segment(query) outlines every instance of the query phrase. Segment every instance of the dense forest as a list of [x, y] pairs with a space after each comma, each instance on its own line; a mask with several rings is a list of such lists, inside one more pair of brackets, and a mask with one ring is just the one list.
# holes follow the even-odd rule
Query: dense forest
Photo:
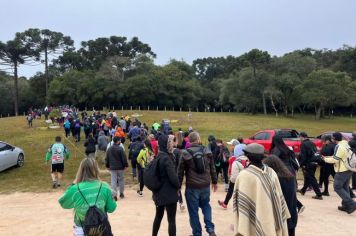
[[[154, 65], [156, 55], [151, 47], [137, 38], [128, 39], [122, 36], [103, 37], [81, 42], [80, 48], [75, 48], [73, 39], [59, 32], [37, 29], [29, 29], [23, 32], [16, 33], [14, 39], [4, 42], [0, 41], [0, 115], [21, 114], [31, 107], [43, 107], [48, 104], [53, 105], [74, 105], [82, 109], [86, 107], [91, 108], [130, 106], [175, 109], [209, 111], [217, 110], [292, 116], [296, 113], [314, 113], [317, 119], [335, 114], [351, 116], [356, 105], [356, 48], [345, 45], [336, 50], [308, 48], [287, 53], [281, 56], [272, 56], [266, 51], [255, 49], [238, 56], [198, 58], [191, 63], [172, 59], [167, 65]], [[18, 69], [23, 65], [31, 65], [43, 63], [45, 69], [28, 78], [18, 76]]]

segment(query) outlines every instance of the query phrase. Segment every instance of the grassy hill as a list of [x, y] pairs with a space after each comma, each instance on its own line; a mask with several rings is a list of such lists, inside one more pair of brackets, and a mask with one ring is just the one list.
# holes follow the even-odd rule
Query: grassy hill
[[[340, 118], [328, 119], [317, 121], [311, 116], [298, 116], [294, 118], [289, 118], [259, 115], [255, 116], [243, 114], [231, 113], [193, 113], [190, 119], [187, 112], [141, 111], [127, 111], [117, 113], [128, 114], [138, 113], [141, 114], [140, 121], [147, 123], [149, 127], [155, 121], [160, 121], [165, 118], [178, 121], [172, 124], [174, 131], [179, 128], [186, 129], [191, 126], [200, 133], [205, 143], [207, 142], [207, 137], [211, 134], [226, 141], [238, 136], [247, 137], [262, 129], [275, 128], [294, 128], [300, 131], [305, 131], [311, 136], [315, 136], [327, 130], [343, 130], [348, 131], [356, 129], [356, 120], [347, 118]], [[0, 118], [0, 140], [15, 145], [24, 149], [26, 156], [25, 166], [21, 168], [12, 168], [0, 173], [0, 193], [8, 193], [18, 191], [43, 192], [51, 191], [50, 165], [46, 165], [44, 159], [47, 148], [54, 142], [54, 137], [59, 135], [64, 136], [64, 130], [59, 130], [47, 129], [44, 120], [34, 120], [33, 124], [33, 128], [28, 128], [25, 117]], [[83, 139], [80, 143], [73, 143], [72, 137], [64, 142], [71, 151], [71, 158], [66, 162], [63, 186], [69, 185], [74, 178], [79, 164], [84, 155]], [[133, 184], [128, 171], [127, 174], [126, 182]], [[108, 174], [102, 176], [102, 179], [109, 180]]]

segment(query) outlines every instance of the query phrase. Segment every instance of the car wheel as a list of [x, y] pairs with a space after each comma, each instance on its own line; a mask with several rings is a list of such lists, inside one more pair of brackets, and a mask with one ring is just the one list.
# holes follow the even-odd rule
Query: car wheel
[[24, 164], [24, 155], [23, 154], [19, 154], [17, 162], [17, 166], [20, 167], [22, 167]]

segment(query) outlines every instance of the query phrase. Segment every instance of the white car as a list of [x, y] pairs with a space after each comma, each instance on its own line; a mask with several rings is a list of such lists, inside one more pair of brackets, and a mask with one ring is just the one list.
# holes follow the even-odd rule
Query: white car
[[0, 141], [0, 171], [2, 171], [11, 167], [14, 166], [22, 167], [24, 164], [25, 159], [25, 155], [23, 150], [17, 147], [11, 145], [7, 143]]

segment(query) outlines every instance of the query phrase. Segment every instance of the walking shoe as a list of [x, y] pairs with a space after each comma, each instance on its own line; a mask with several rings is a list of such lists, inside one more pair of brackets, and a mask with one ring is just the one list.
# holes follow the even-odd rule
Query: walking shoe
[[305, 195], [305, 191], [304, 191], [301, 189], [296, 191], [298, 192], [302, 195], [304, 196]]
[[137, 190], [137, 193], [139, 197], [143, 197], [143, 192], [139, 190]]
[[356, 205], [353, 205], [353, 206], [346, 209], [346, 212], [349, 214], [353, 213], [356, 209]]
[[55, 183], [53, 183], [52, 188], [55, 189], [57, 188], [57, 184]]
[[223, 208], [223, 209], [227, 209], [227, 205], [223, 203], [225, 202], [218, 200], [218, 202], [219, 206]]
[[211, 233], [210, 231], [209, 236], [217, 236], [214, 231], [212, 232]]
[[322, 192], [321, 194], [324, 196], [329, 196], [331, 195], [327, 192]]
[[343, 206], [338, 206], [338, 210], [341, 211], [345, 211], [346, 213], [346, 208]]
[[305, 209], [305, 206], [304, 205], [299, 208], [298, 209], [298, 214], [302, 214]]
[[316, 195], [317, 196], [314, 196], [311, 198], [319, 200], [323, 200], [323, 198], [320, 194], [320, 196]]
[[124, 194], [122, 193], [120, 193], [120, 199], [124, 199]]
[[181, 203], [179, 203], [180, 211], [184, 211], [185, 210], [185, 206]]
[[57, 187], [61, 187], [61, 184], [59, 183], [57, 183]]
[[118, 200], [117, 196], [115, 196], [113, 197], [114, 201], [117, 201]]

